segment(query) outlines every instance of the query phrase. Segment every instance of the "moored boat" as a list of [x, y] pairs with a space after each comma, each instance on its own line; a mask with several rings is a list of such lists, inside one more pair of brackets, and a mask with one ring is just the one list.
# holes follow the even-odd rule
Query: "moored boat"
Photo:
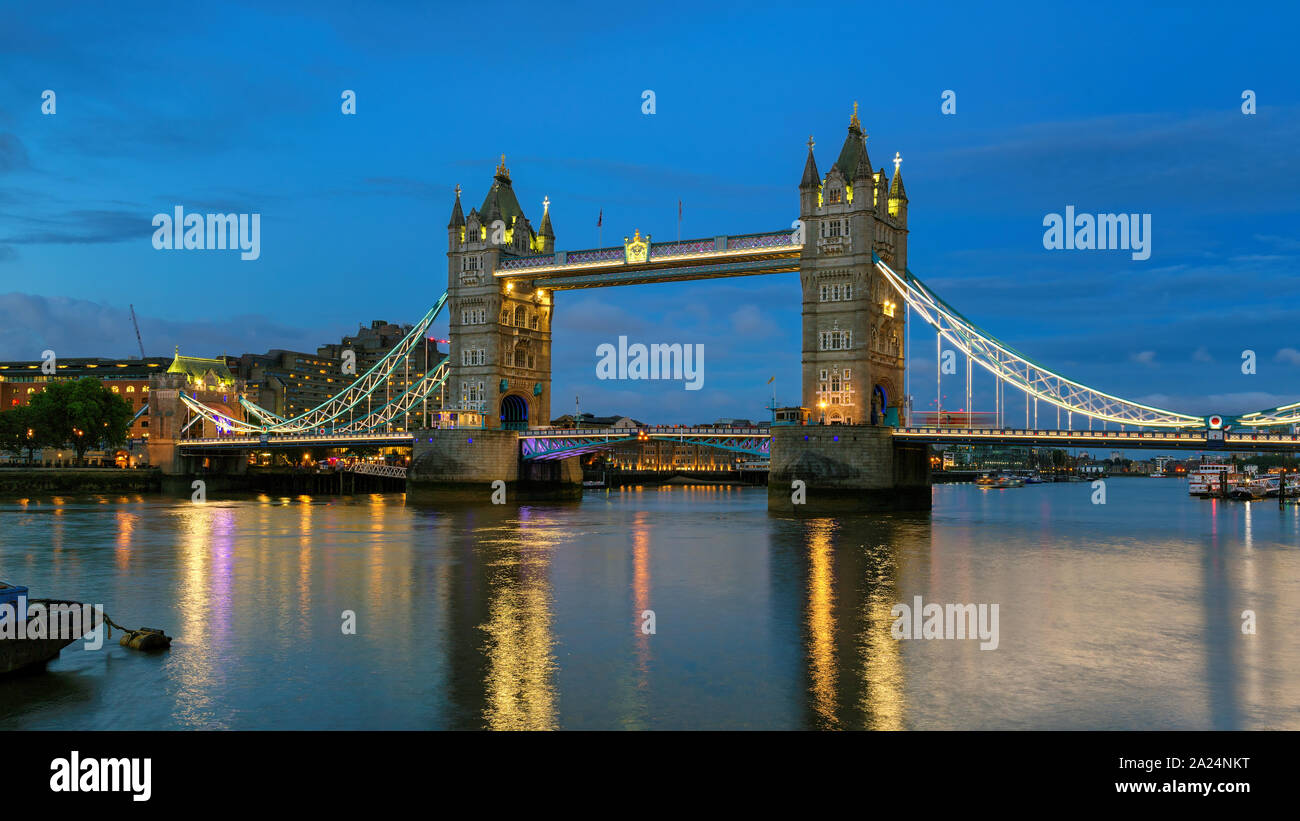
[[[103, 617], [102, 612], [73, 601], [46, 599], [27, 599], [27, 587], [0, 582], [0, 675], [27, 669], [37, 669], [58, 656], [63, 648], [91, 633], [98, 628]], [[27, 632], [30, 607], [41, 605], [40, 614], [45, 621], [40, 637], [30, 637]], [[74, 618], [56, 619], [51, 616], [57, 608], [75, 614]], [[58, 637], [47, 637], [52, 633], [59, 633]]]
[[1005, 474], [995, 476], [991, 474], [983, 474], [975, 481], [978, 486], [994, 489], [1016, 488], [1024, 486], [1024, 481], [1017, 477], [1011, 475]]
[[1206, 496], [1219, 495], [1222, 483], [1232, 469], [1230, 465], [1222, 463], [1204, 463], [1188, 473], [1188, 494], [1195, 496]]

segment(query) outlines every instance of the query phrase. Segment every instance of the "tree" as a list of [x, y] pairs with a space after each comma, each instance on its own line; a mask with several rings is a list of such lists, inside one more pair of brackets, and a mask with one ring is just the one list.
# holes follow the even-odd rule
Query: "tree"
[[75, 450], [78, 462], [82, 460], [86, 451], [98, 447], [114, 447], [124, 443], [132, 412], [128, 403], [92, 377], [78, 380], [49, 382], [41, 393], [34, 395], [29, 407], [34, 418], [31, 426], [36, 432], [36, 438], [49, 445], [57, 446], [66, 444]]
[[25, 449], [27, 453], [27, 462], [31, 464], [36, 450], [48, 446], [55, 446], [62, 443], [49, 440], [47, 432], [39, 424], [36, 412], [29, 406], [17, 406], [0, 413], [0, 451], [12, 453], [19, 457]]
[[0, 452], [11, 453], [16, 458], [21, 457], [22, 451], [28, 447], [28, 421], [31, 415], [26, 406], [19, 406], [0, 412]]

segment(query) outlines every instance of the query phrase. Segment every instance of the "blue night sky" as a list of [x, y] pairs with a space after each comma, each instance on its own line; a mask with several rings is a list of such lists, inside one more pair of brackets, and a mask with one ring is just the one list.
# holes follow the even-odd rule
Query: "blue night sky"
[[[1043, 364], [1107, 392], [1192, 413], [1242, 412], [1300, 399], [1300, 158], [1300, 78], [1295, 7], [1216, 3], [1204, 12], [1100, 2], [1054, 9], [1048, 4], [728, 4], [540, 4], [262, 3], [188, 4], [41, 4], [4, 12], [0, 32], [0, 359], [38, 359], [46, 347], [68, 356], [136, 354], [127, 306], [134, 302], [149, 355], [259, 352], [275, 347], [312, 351], [374, 319], [412, 323], [446, 288], [446, 228], [456, 183], [465, 187], [465, 210], [481, 203], [503, 151], [522, 205], [535, 226], [548, 195], [559, 249], [594, 247], [602, 207], [606, 246], [639, 229], [661, 240], [675, 237], [677, 199], [684, 201], [683, 237], [786, 229], [797, 216], [798, 186], [810, 132], [823, 174], [837, 156], [855, 99], [877, 169], [901, 151], [910, 205], [910, 268], [973, 321]], [[764, 416], [773, 374], [780, 403], [798, 402], [800, 321], [797, 274], [559, 293], [554, 336], [553, 414], [581, 409], [667, 423]], [[634, 341], [704, 344], [706, 386], [688, 393], [678, 383], [597, 381], [595, 348], [622, 334]], [[238, 252], [155, 251], [151, 218], [178, 205], [190, 210], [261, 213], [261, 259], [241, 262]], [[1043, 217], [1070, 204], [1080, 212], [1151, 213], [1152, 256], [1141, 262], [1120, 251], [1045, 251]], [[934, 403], [934, 336], [913, 323], [911, 370], [917, 410]], [[991, 377], [977, 378], [977, 409], [992, 406]], [[357, 116], [340, 113], [342, 89], [357, 91]], [[957, 91], [957, 114], [940, 113], [943, 90]], [[42, 90], [57, 92], [57, 114], [41, 114]], [[1241, 113], [1243, 89], [1257, 93], [1258, 114]], [[1244, 349], [1256, 351], [1258, 374], [1241, 374]], [[656, 92], [656, 114], [641, 114], [644, 89]], [[957, 408], [963, 388], [953, 379], [944, 405]]]

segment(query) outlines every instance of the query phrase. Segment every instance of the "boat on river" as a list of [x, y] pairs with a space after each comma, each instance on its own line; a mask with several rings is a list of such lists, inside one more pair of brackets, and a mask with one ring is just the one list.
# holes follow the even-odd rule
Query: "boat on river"
[[995, 475], [989, 474], [983, 474], [975, 481], [978, 486], [994, 489], [999, 489], [1023, 487], [1024, 481], [1017, 476], [1006, 474]]
[[[48, 599], [27, 599], [28, 588], [0, 581], [0, 675], [38, 669], [59, 655], [62, 649], [98, 629], [103, 614], [79, 602]], [[43, 637], [33, 638], [26, 635], [26, 628], [30, 626], [28, 613], [20, 613], [19, 609], [29, 610], [34, 605], [43, 605], [46, 630], [40, 631], [46, 636], [54, 632], [64, 633], [56, 638]], [[61, 621], [49, 616], [53, 608], [69, 610], [76, 608], [77, 618]], [[61, 626], [76, 627], [70, 631], [60, 630]], [[86, 623], [81, 614], [88, 614], [90, 624]], [[20, 632], [19, 621], [24, 622]]]

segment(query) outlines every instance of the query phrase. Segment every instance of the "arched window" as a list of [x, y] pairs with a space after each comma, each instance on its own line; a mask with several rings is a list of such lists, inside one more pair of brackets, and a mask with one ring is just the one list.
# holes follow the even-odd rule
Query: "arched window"
[[518, 327], [527, 327], [527, 315], [525, 306], [521, 305], [515, 309], [514, 316], [514, 325]]
[[135, 386], [131, 385], [132, 386], [127, 386], [126, 391], [128, 393], [134, 393], [135, 391]]
[[514, 366], [522, 368], [527, 367], [528, 354], [526, 345], [521, 344], [516, 347], [514, 351]]

